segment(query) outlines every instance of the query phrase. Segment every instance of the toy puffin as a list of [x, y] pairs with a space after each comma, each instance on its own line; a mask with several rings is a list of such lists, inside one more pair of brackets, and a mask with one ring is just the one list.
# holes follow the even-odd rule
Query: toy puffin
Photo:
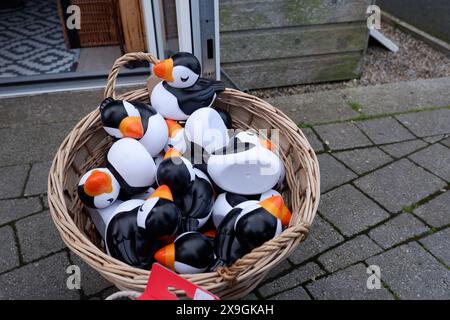
[[168, 136], [168, 130], [167, 125], [163, 117], [159, 114], [150, 105], [139, 102], [130, 102], [123, 100], [115, 100], [111, 98], [106, 98], [100, 105], [101, 121], [106, 132], [110, 135], [118, 139], [126, 137], [135, 139], [142, 143], [151, 156], [155, 156], [162, 151], [167, 142]]
[[158, 77], [164, 80], [156, 85], [151, 94], [151, 104], [163, 117], [175, 120], [186, 120], [195, 111], [202, 108], [211, 106], [215, 99], [218, 93], [224, 91], [225, 88], [223, 82], [200, 78], [201, 74], [201, 66], [199, 61], [193, 54], [185, 52], [179, 52], [170, 58], [160, 62], [153, 67], [153, 73]]
[[165, 155], [163, 161], [159, 165], [157, 169], [156, 178], [159, 185], [167, 185], [175, 196], [178, 197], [184, 195], [189, 189], [194, 182], [195, 178], [195, 173], [191, 162], [182, 156], [182, 154], [177, 150], [171, 147]]
[[286, 227], [289, 223], [291, 216], [291, 212], [285, 207], [281, 196], [273, 196], [255, 204], [250, 205], [244, 208], [236, 219], [235, 226], [236, 237], [241, 243], [251, 249], [258, 247], [267, 241], [279, 235], [282, 231], [282, 227]]
[[[247, 133], [245, 135], [235, 136], [232, 138], [227, 146], [212, 153], [208, 159], [207, 164], [207, 170], [209, 175], [216, 185], [225, 191], [243, 195], [250, 195], [263, 193], [272, 188], [279, 182], [282, 171], [282, 163], [279, 157], [271, 151], [272, 145], [269, 140], [265, 140], [261, 141], [255, 134]], [[247, 139], [240, 137], [243, 136]]]
[[145, 192], [152, 186], [155, 181], [156, 173], [156, 166], [153, 159], [142, 144], [131, 138], [124, 138], [115, 142], [111, 147], [107, 154], [106, 159], [107, 167], [118, 181], [124, 193], [128, 195], [133, 195]]
[[250, 252], [250, 248], [248, 246], [242, 245], [236, 236], [235, 227], [236, 221], [243, 209], [241, 206], [238, 206], [231, 210], [223, 219], [218, 226], [215, 238], [214, 239], [214, 249], [217, 260], [215, 264], [211, 269], [213, 270], [222, 266], [227, 266], [233, 263], [238, 259]]
[[156, 261], [165, 266], [181, 274], [192, 274], [204, 272], [211, 266], [212, 266], [215, 260], [213, 246], [208, 238], [199, 232], [186, 232], [177, 237], [174, 242], [158, 250], [155, 255]]
[[207, 175], [197, 168], [194, 167], [195, 179], [192, 185], [184, 195], [177, 198], [175, 202], [181, 210], [182, 217], [180, 225], [180, 233], [191, 231], [196, 231], [204, 225], [205, 225], [211, 214], [214, 202], [214, 189], [212, 184]]
[[162, 185], [156, 189], [154, 193], [141, 205], [137, 214], [137, 224], [141, 233], [145, 235], [147, 239], [166, 240], [175, 235], [181, 218], [181, 213], [178, 207], [174, 203], [172, 194], [168, 186]]
[[120, 187], [119, 183], [112, 173], [106, 168], [97, 168], [89, 171], [83, 175], [79, 182], [78, 189], [78, 194], [81, 201], [88, 207], [102, 209], [107, 207], [114, 203], [118, 197], [120, 192]]
[[[261, 194], [253, 195], [240, 195], [228, 192], [221, 193], [217, 198], [214, 203], [212, 214], [212, 219], [216, 229], [228, 213], [232, 210], [237, 207], [244, 208], [248, 205], [262, 201], [273, 196], [282, 196], [279, 192], [273, 189], [271, 189]], [[283, 210], [289, 210], [285, 204], [283, 202]]]
[[103, 211], [102, 219], [105, 226], [104, 239], [106, 248], [109, 255], [132, 266], [144, 269], [149, 269], [154, 261], [153, 258], [154, 254], [164, 243], [160, 241], [151, 241], [152, 239], [148, 238], [145, 233], [140, 232], [137, 222], [137, 214], [144, 202], [143, 200], [132, 199], [124, 202], [117, 206], [112, 213], [110, 209], [107, 216]]

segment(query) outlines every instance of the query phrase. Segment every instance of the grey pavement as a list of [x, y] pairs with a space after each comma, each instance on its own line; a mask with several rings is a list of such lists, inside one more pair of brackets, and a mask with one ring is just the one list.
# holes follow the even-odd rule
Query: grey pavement
[[[308, 238], [293, 251], [289, 258], [271, 270], [266, 279], [245, 299], [450, 299], [450, 214], [449, 210], [450, 196], [450, 78], [442, 78], [279, 97], [270, 99], [273, 105], [285, 111], [302, 129], [318, 155], [321, 172], [321, 203]], [[48, 169], [53, 156], [62, 140], [78, 120], [95, 108], [101, 100], [101, 89], [81, 92], [61, 93], [18, 98], [0, 99], [0, 175], [5, 182], [0, 188], [0, 299], [103, 299], [118, 290], [64, 246], [50, 217], [46, 197]], [[68, 290], [66, 283], [68, 278], [67, 267], [75, 264], [81, 269], [81, 289]], [[368, 270], [368, 266], [380, 268], [379, 278]], [[362, 110], [353, 110], [356, 102]], [[367, 286], [373, 282], [381, 286]]]

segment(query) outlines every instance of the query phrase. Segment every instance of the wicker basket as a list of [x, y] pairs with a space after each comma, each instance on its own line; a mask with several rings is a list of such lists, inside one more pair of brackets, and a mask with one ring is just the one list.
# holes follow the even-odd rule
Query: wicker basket
[[[234, 128], [243, 129], [276, 128], [280, 130], [280, 154], [285, 163], [287, 187], [283, 192], [284, 199], [292, 208], [292, 216], [289, 226], [281, 235], [257, 248], [237, 261], [233, 265], [213, 272], [182, 276], [223, 298], [236, 299], [244, 296], [254, 289], [270, 270], [287, 257], [307, 236], [318, 206], [320, 193], [320, 179], [317, 157], [301, 130], [283, 113], [266, 102], [256, 97], [231, 89], [226, 89], [215, 102], [215, 106], [229, 112], [232, 116]], [[100, 237], [77, 195], [77, 185], [81, 175], [90, 169], [104, 164], [104, 156], [113, 141], [102, 128], [99, 112], [97, 108], [80, 121], [62, 143], [53, 161], [48, 180], [48, 198], [51, 214], [62, 238], [69, 248], [103, 276], [122, 290], [143, 291], [149, 276], [149, 271], [134, 268], [107, 255], [102, 246]], [[121, 66], [135, 60], [156, 63], [156, 59], [144, 53], [131, 53], [123, 56], [116, 61], [110, 74], [105, 92], [105, 97], [114, 97], [115, 81]], [[148, 90], [145, 88], [123, 94], [120, 99], [149, 101]], [[184, 293], [174, 292], [180, 296]]]

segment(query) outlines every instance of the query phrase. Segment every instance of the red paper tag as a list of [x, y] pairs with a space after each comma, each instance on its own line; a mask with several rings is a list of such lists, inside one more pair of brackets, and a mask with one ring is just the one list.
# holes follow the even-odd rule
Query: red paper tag
[[179, 300], [175, 294], [169, 291], [169, 287], [173, 288], [176, 290], [183, 290], [190, 299], [197, 300], [219, 300], [219, 298], [210, 292], [203, 289], [168, 269], [157, 263], [155, 263], [152, 268], [148, 282], [145, 291], [137, 300]]

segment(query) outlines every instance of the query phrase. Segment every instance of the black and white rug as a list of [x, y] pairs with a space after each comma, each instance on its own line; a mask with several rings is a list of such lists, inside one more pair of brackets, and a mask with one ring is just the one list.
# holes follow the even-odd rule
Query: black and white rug
[[58, 12], [55, 0], [26, 0], [25, 5], [21, 8], [13, 10], [0, 10], [0, 78], [74, 71], [79, 55], [79, 49], [67, 49], [64, 42], [64, 37]]

